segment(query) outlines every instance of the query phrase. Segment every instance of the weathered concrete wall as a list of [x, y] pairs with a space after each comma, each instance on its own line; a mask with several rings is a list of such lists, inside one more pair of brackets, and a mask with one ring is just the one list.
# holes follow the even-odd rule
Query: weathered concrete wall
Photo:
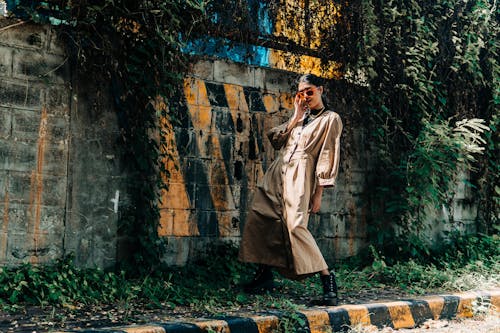
[[20, 28], [2, 31], [0, 37], [0, 198], [0, 214], [2, 221], [0, 232], [0, 264], [15, 264], [27, 261], [35, 263], [48, 261], [63, 255], [64, 239], [64, 230], [68, 166], [69, 128], [69, 96], [66, 81], [68, 75], [65, 55], [53, 39], [50, 29], [32, 26], [24, 26]]
[[[120, 161], [119, 131], [117, 118], [105, 83], [78, 76], [78, 71], [68, 65], [68, 58], [52, 30], [46, 27], [24, 24], [0, 33], [0, 265], [15, 265], [23, 262], [44, 263], [67, 254], [74, 254], [78, 265], [106, 267], [113, 265], [117, 257], [117, 223], [127, 204], [126, 177]], [[279, 59], [290, 55], [278, 52], [262, 52], [267, 58], [261, 57], [253, 62], [239, 63], [232, 58], [218, 54], [193, 64], [193, 70], [185, 79], [181, 126], [176, 126], [171, 134], [175, 144], [171, 148], [174, 159], [168, 166], [172, 174], [162, 201], [160, 235], [168, 239], [168, 250], [164, 258], [169, 264], [183, 264], [216, 240], [239, 241], [252, 193], [275, 154], [264, 134], [270, 128], [287, 120], [292, 112], [292, 96], [297, 73], [322, 71], [317, 59], [307, 56], [292, 62], [291, 67]], [[354, 101], [341, 99], [332, 103], [344, 121], [341, 169], [336, 187], [325, 191], [321, 213], [312, 217], [310, 226], [328, 262], [356, 254], [365, 246], [369, 213], [368, 202], [361, 200], [367, 192], [366, 180], [370, 172], [369, 154], [362, 129], [351, 126], [350, 115]], [[469, 228], [476, 214], [471, 194], [464, 189], [459, 195], [453, 214]], [[334, 78], [336, 66], [333, 62], [323, 73]]]
[[[71, 80], [67, 54], [56, 39], [56, 34], [48, 27], [25, 24], [0, 31], [0, 248], [0, 265], [15, 265], [22, 262], [43, 263], [73, 252], [79, 264], [107, 267], [115, 261], [116, 225], [117, 216], [112, 200], [119, 189], [116, 184], [117, 168], [114, 157], [116, 150], [113, 144], [117, 135], [115, 115], [103, 96], [94, 95], [95, 101], [91, 100], [93, 82], [85, 86], [85, 81]], [[78, 87], [84, 87], [83, 92], [79, 91]]]

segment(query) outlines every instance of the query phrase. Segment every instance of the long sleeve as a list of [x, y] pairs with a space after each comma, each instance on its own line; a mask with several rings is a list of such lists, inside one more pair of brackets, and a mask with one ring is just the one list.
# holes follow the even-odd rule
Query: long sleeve
[[342, 132], [343, 126], [340, 116], [338, 114], [334, 114], [331, 118], [325, 131], [323, 143], [319, 154], [316, 166], [316, 176], [319, 185], [325, 187], [331, 187], [335, 185], [336, 178], [338, 174], [340, 155], [340, 137]]
[[290, 134], [291, 130], [292, 129], [287, 130], [288, 122], [287, 122], [283, 124], [275, 127], [271, 129], [267, 132], [267, 135], [274, 149], [278, 150], [281, 149], [286, 142]]

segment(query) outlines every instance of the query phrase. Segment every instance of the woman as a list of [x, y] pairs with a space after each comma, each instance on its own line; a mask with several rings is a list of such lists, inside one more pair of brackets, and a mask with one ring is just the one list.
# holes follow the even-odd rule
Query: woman
[[309, 215], [319, 212], [324, 187], [333, 187], [338, 173], [340, 150], [340, 137], [342, 129], [342, 122], [338, 114], [327, 110], [325, 101], [322, 96], [324, 89], [321, 78], [307, 73], [298, 80], [298, 91], [294, 100], [294, 114], [288, 122], [269, 130], [268, 136], [274, 148], [280, 151], [279, 156], [269, 167], [264, 176], [262, 184], [257, 187], [244, 229], [240, 247], [239, 257], [241, 261], [260, 264], [254, 280], [244, 287], [247, 292], [260, 292], [274, 288], [272, 267], [288, 278], [301, 279], [319, 272], [324, 292], [320, 304], [337, 305], [337, 288], [334, 273], [330, 274], [328, 267], [313, 237], [307, 228]]

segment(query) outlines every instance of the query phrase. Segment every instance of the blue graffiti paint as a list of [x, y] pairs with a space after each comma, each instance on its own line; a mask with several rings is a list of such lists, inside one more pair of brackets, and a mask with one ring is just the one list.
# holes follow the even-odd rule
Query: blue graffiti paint
[[14, 9], [18, 4], [19, 6], [20, 1], [21, 0], [6, 0], [7, 8], [10, 11], [14, 10]]
[[[240, 43], [221, 38], [208, 37], [195, 40], [187, 41], [185, 46], [182, 50], [183, 52], [194, 55], [202, 55], [220, 58], [230, 60], [234, 62], [261, 67], [270, 67], [269, 56], [271, 49], [262, 46]], [[255, 31], [263, 41], [268, 39], [273, 32], [273, 22], [270, 14], [268, 1], [260, 0], [247, 0], [247, 9], [249, 14], [250, 26], [255, 27]], [[216, 24], [225, 24], [221, 21], [223, 16], [219, 13], [215, 12], [211, 18], [212, 22]], [[182, 35], [179, 36], [182, 41]]]
[[273, 26], [272, 21], [269, 14], [268, 4], [266, 1], [256, 0], [247, 0], [247, 8], [250, 15], [250, 20], [256, 22], [252, 22], [258, 30], [258, 33], [263, 36], [272, 34], [273, 30]]
[[234, 42], [226, 39], [209, 37], [211, 38], [200, 39], [188, 41], [182, 49], [183, 52], [193, 55], [205, 55], [230, 60], [234, 62], [263, 67], [270, 67], [269, 59], [270, 49], [262, 46], [252, 45]]
[[259, 23], [258, 21], [260, 31], [262, 34], [269, 35], [273, 33], [273, 26], [271, 18], [269, 14], [269, 11], [267, 7], [267, 3], [263, 2], [259, 2], [259, 12], [258, 10]]

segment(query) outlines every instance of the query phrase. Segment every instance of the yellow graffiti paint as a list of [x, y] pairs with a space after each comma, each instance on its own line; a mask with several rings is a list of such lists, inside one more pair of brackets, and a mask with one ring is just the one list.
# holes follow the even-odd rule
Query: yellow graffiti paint
[[249, 108], [245, 97], [243, 87], [238, 85], [230, 84], [224, 84], [224, 89], [227, 102], [233, 118], [233, 123], [236, 124], [236, 114], [239, 112], [249, 112]]
[[280, 103], [279, 96], [272, 94], [263, 94], [262, 99], [263, 103], [268, 114], [269, 113], [273, 113], [279, 111], [280, 107]]
[[274, 31], [274, 35], [281, 38], [285, 38], [290, 41], [305, 48], [316, 49], [320, 48], [324, 42], [321, 33], [331, 31], [335, 25], [341, 24], [342, 10], [341, 5], [331, 2], [310, 1], [302, 0], [280, 0], [276, 8], [276, 13]]
[[122, 328], [123, 331], [129, 333], [165, 333], [166, 331], [163, 327], [159, 326], [148, 325], [146, 326], [139, 326], [135, 327], [131, 326]]
[[169, 176], [163, 174], [163, 180], [167, 185], [167, 189], [162, 191], [160, 207], [160, 218], [158, 232], [159, 236], [189, 236], [200, 235], [196, 224], [191, 217], [191, 205], [183, 175], [179, 164], [180, 158], [177, 148], [172, 124], [166, 118], [161, 118], [162, 131], [166, 145], [163, 152], [171, 157], [163, 161]]
[[[213, 112], [208, 96], [207, 88], [204, 82], [196, 79], [186, 81], [192, 83], [192, 86], [185, 84], [184, 88], [188, 104], [187, 105], [195, 131], [197, 145], [200, 156], [205, 158], [210, 159], [210, 166], [207, 170], [207, 175], [211, 190], [210, 191], [212, 202], [216, 211], [235, 210], [234, 198], [232, 193], [222, 152], [222, 148], [219, 138], [219, 133], [212, 122]], [[231, 229], [231, 219], [219, 221], [219, 230], [227, 230]], [[241, 97], [241, 95], [237, 96], [233, 96], [232, 102]], [[196, 89], [197, 94], [193, 92]], [[197, 98], [193, 98], [196, 94]]]
[[279, 50], [271, 49], [269, 55], [269, 62], [271, 67], [292, 72], [301, 73], [311, 73], [324, 78], [333, 79], [339, 79], [342, 75], [341, 68], [341, 64], [337, 62], [331, 61], [322, 62], [320, 58], [304, 55], [299, 55]]
[[255, 323], [257, 326], [259, 333], [276, 332], [278, 329], [279, 324], [279, 320], [278, 317], [274, 316], [253, 316], [252, 319]]

